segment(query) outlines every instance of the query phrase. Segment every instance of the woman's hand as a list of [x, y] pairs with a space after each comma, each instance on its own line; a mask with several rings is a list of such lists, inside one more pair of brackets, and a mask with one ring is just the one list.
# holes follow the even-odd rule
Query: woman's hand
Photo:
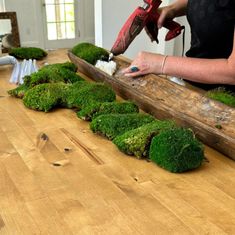
[[[122, 72], [125, 76], [132, 77], [136, 77], [147, 74], [151, 73], [158, 74], [162, 73], [162, 66], [165, 56], [158, 54], [146, 52], [142, 51], [143, 52], [138, 53], [137, 57], [133, 60], [129, 67], [126, 67], [128, 68], [122, 70]], [[137, 67], [138, 69], [138, 71], [133, 71], [132, 69], [133, 67]]]
[[171, 19], [171, 20], [177, 17], [185, 15], [188, 2], [188, 0], [178, 0], [173, 3], [173, 4], [163, 7], [159, 8], [158, 10], [160, 14], [158, 21], [158, 28], [161, 28], [163, 25], [165, 20], [167, 19]]
[[169, 6], [163, 7], [158, 9], [158, 11], [160, 15], [158, 21], [158, 28], [160, 29], [163, 25], [166, 19], [170, 19], [171, 20], [176, 17], [175, 12], [172, 6], [170, 4]]

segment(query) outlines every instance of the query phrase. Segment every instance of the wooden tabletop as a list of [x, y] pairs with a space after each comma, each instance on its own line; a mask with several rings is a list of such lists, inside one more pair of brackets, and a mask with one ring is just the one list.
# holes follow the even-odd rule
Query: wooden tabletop
[[[74, 110], [60, 109], [47, 113], [39, 112], [28, 109], [24, 106], [21, 100], [9, 96], [6, 91], [17, 86], [9, 83], [12, 65], [0, 66], [0, 234], [53, 234], [83, 234], [149, 234], [235, 234], [235, 162], [210, 148], [206, 147], [205, 153], [210, 163], [205, 163], [198, 169], [187, 173], [179, 174], [170, 173], [151, 162], [130, 157], [120, 152], [112, 142], [91, 132], [89, 128], [89, 123], [78, 119]], [[50, 51], [48, 58], [39, 62], [39, 66], [46, 62], [53, 63], [69, 61], [66, 50]]]

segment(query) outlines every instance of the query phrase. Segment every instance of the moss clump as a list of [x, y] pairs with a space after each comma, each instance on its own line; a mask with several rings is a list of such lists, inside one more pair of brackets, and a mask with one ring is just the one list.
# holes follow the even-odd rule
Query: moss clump
[[67, 69], [71, 71], [76, 73], [77, 71], [77, 66], [73, 63], [68, 61], [63, 63], [58, 63], [46, 65], [49, 67], [58, 67], [59, 69], [63, 68], [61, 69]]
[[85, 120], [89, 121], [101, 115], [106, 114], [114, 114], [114, 113], [118, 114], [137, 113], [139, 112], [139, 109], [137, 105], [132, 102], [109, 102], [99, 103], [95, 102], [90, 105], [87, 106], [77, 113], [77, 116], [82, 119]]
[[40, 48], [32, 47], [20, 47], [16, 48], [11, 48], [9, 54], [19, 59], [37, 59], [39, 60], [47, 56], [47, 52]]
[[143, 125], [151, 122], [155, 120], [155, 118], [147, 114], [143, 114], [137, 113], [139, 114], [111, 114], [101, 115], [91, 121], [93, 122], [90, 123], [90, 127], [93, 132], [104, 135], [105, 136], [109, 139], [113, 139], [119, 135], [123, 134], [128, 131], [139, 127]]
[[78, 81], [85, 80], [79, 76], [79, 75], [75, 73], [76, 69], [75, 65], [69, 62], [65, 62], [67, 63], [59, 63], [55, 64], [47, 65], [38, 70], [39, 71], [30, 75], [32, 76], [27, 76], [24, 80], [24, 84], [30, 87], [43, 83], [51, 83], [55, 82], [74, 83]]
[[218, 88], [213, 90], [208, 91], [206, 94], [206, 96], [212, 99], [216, 100], [225, 104], [232, 107], [235, 107], [235, 94], [231, 92], [227, 91], [226, 90], [225, 88], [221, 87]]
[[80, 82], [78, 82], [72, 85], [67, 93], [67, 105], [65, 105], [69, 108], [76, 108], [80, 110], [81, 109], [95, 102], [112, 102], [116, 99], [116, 95], [112, 88], [101, 83]]
[[44, 84], [40, 84], [28, 90], [25, 94], [23, 100], [24, 105], [29, 108], [36, 110], [47, 112], [51, 110], [52, 108], [60, 106], [64, 106], [64, 103], [66, 99], [66, 95], [69, 85], [67, 85], [63, 83], [46, 83]]
[[23, 99], [24, 104], [28, 107], [33, 109], [47, 112], [51, 110], [52, 108], [60, 106], [70, 108], [77, 108], [79, 109], [97, 101], [102, 102], [111, 102], [115, 100], [116, 96], [113, 90], [103, 84], [95, 83], [91, 83], [84, 81], [80, 81], [73, 84], [57, 83], [46, 83], [37, 85], [27, 90]]
[[73, 47], [71, 51], [72, 51], [73, 54], [82, 59], [93, 65], [95, 65], [97, 61], [98, 60], [102, 58], [107, 58], [109, 57], [109, 53], [104, 49], [100, 47], [98, 47], [90, 43], [84, 42], [82, 43], [80, 43]]
[[64, 62], [66, 63], [60, 63], [48, 65], [43, 67], [36, 72], [34, 73], [29, 76], [25, 76], [24, 79], [24, 83], [16, 88], [8, 91], [9, 94], [18, 98], [23, 98], [25, 92], [31, 88], [39, 84], [46, 83], [56, 83], [60, 82], [69, 83], [74, 83], [78, 81], [83, 81], [84, 79], [78, 75], [76, 73], [77, 68], [73, 63], [69, 62]]
[[204, 157], [204, 150], [203, 146], [195, 137], [193, 133], [190, 129], [182, 128], [175, 128], [160, 132], [159, 134], [152, 139], [150, 147], [150, 159], [157, 164], [163, 168], [171, 172], [178, 173], [188, 171], [194, 169], [198, 167], [202, 164]]
[[113, 142], [119, 149], [121, 151], [129, 155], [133, 155], [137, 157], [138, 158], [147, 157], [149, 154], [149, 149], [152, 138], [158, 134], [163, 130], [165, 130], [171, 128], [176, 127], [176, 124], [172, 121], [169, 120], [165, 121], [156, 120], [152, 122], [142, 126], [136, 129], [132, 130], [126, 132], [122, 135], [117, 136], [113, 141]]
[[8, 94], [17, 98], [23, 98], [25, 93], [26, 93], [27, 90], [29, 90], [29, 87], [24, 84], [21, 85], [16, 88], [9, 90], [8, 89]]

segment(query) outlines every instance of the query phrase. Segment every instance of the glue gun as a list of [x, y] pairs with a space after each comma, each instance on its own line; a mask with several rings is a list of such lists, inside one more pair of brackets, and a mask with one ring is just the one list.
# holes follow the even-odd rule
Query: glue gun
[[[158, 30], [157, 23], [160, 15], [157, 10], [160, 4], [162, 3], [161, 0], [144, 0], [144, 3], [142, 7], [139, 6], [129, 17], [121, 29], [113, 46], [110, 52], [114, 55], [118, 55], [124, 53], [135, 38], [142, 30], [144, 27], [151, 41], [156, 41], [158, 44]], [[165, 39], [167, 41], [172, 39], [179, 35], [184, 27], [172, 20], [166, 20], [162, 26], [170, 30], [167, 32]]]

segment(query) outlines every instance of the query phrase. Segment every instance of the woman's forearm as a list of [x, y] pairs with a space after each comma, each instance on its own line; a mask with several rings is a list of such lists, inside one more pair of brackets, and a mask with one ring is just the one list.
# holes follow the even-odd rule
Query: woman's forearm
[[187, 4], [188, 4], [188, 0], [176, 0], [175, 2], [170, 5], [169, 6], [174, 13], [173, 12], [175, 18], [176, 17], [182, 16], [186, 14]]
[[165, 62], [164, 66], [163, 73], [172, 76], [179, 77], [183, 79], [202, 83], [215, 84], [228, 84], [235, 85], [235, 64], [226, 59], [203, 59], [183, 57], [168, 56]]

